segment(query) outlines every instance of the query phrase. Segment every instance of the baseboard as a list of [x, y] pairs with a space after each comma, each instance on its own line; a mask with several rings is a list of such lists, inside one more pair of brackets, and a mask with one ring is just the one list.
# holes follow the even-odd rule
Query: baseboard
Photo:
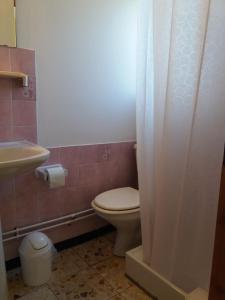
[[184, 291], [180, 289], [162, 276], [151, 268], [145, 263], [143, 261], [142, 246], [140, 246], [131, 250], [126, 253], [126, 272], [127, 276], [131, 278], [135, 282], [143, 288], [147, 292], [154, 297], [159, 300], [166, 300], [170, 299], [177, 300], [208, 300], [208, 293], [205, 291], [199, 288], [193, 291], [192, 293], [188, 294]]

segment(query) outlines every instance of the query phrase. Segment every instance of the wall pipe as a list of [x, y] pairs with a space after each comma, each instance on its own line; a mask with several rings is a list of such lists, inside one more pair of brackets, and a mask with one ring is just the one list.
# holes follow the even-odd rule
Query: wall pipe
[[[61, 226], [68, 225], [77, 221], [79, 221], [95, 215], [94, 209], [89, 209], [84, 211], [75, 213], [61, 217], [46, 221], [27, 226], [19, 228], [9, 231], [2, 233], [3, 237], [6, 236], [14, 234], [15, 235], [11, 237], [7, 237], [3, 238], [3, 242], [5, 242], [23, 237], [32, 232], [33, 231], [29, 231], [24, 233], [21, 232], [35, 228], [38, 228], [38, 230], [44, 231], [59, 227]], [[66, 221], [63, 221], [67, 219], [70, 219]], [[46, 225], [50, 225], [46, 227], [45, 228]], [[53, 225], [50, 224], [54, 223], [53, 224]]]

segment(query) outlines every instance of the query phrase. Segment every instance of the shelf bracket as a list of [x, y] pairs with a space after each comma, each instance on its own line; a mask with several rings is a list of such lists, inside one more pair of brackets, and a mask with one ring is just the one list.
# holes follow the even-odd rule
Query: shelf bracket
[[24, 87], [28, 87], [29, 85], [29, 80], [28, 75], [22, 72], [6, 71], [0, 71], [0, 78], [7, 78], [22, 79], [22, 82]]

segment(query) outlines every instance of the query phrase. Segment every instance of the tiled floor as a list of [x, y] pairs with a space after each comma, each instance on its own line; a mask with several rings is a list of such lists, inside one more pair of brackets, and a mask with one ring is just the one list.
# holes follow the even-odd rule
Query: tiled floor
[[58, 254], [54, 263], [52, 277], [49, 282], [42, 286], [37, 288], [26, 287], [23, 283], [19, 269], [8, 272], [9, 292], [9, 300], [13, 300], [17, 299], [24, 300], [70, 300], [74, 299], [111, 300], [150, 300], [151, 298], [142, 290], [138, 287], [125, 276], [125, 259], [114, 256], [112, 254], [114, 234], [107, 234], [105, 236], [92, 240], [80, 245], [63, 251]]

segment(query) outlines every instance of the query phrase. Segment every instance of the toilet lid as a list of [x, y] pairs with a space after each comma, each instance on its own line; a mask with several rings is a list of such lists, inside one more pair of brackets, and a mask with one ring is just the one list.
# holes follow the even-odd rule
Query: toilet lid
[[98, 195], [94, 200], [94, 202], [98, 207], [109, 210], [126, 210], [138, 208], [140, 204], [139, 199], [139, 194], [138, 190], [128, 187], [124, 187], [126, 188], [120, 188], [107, 191]]

